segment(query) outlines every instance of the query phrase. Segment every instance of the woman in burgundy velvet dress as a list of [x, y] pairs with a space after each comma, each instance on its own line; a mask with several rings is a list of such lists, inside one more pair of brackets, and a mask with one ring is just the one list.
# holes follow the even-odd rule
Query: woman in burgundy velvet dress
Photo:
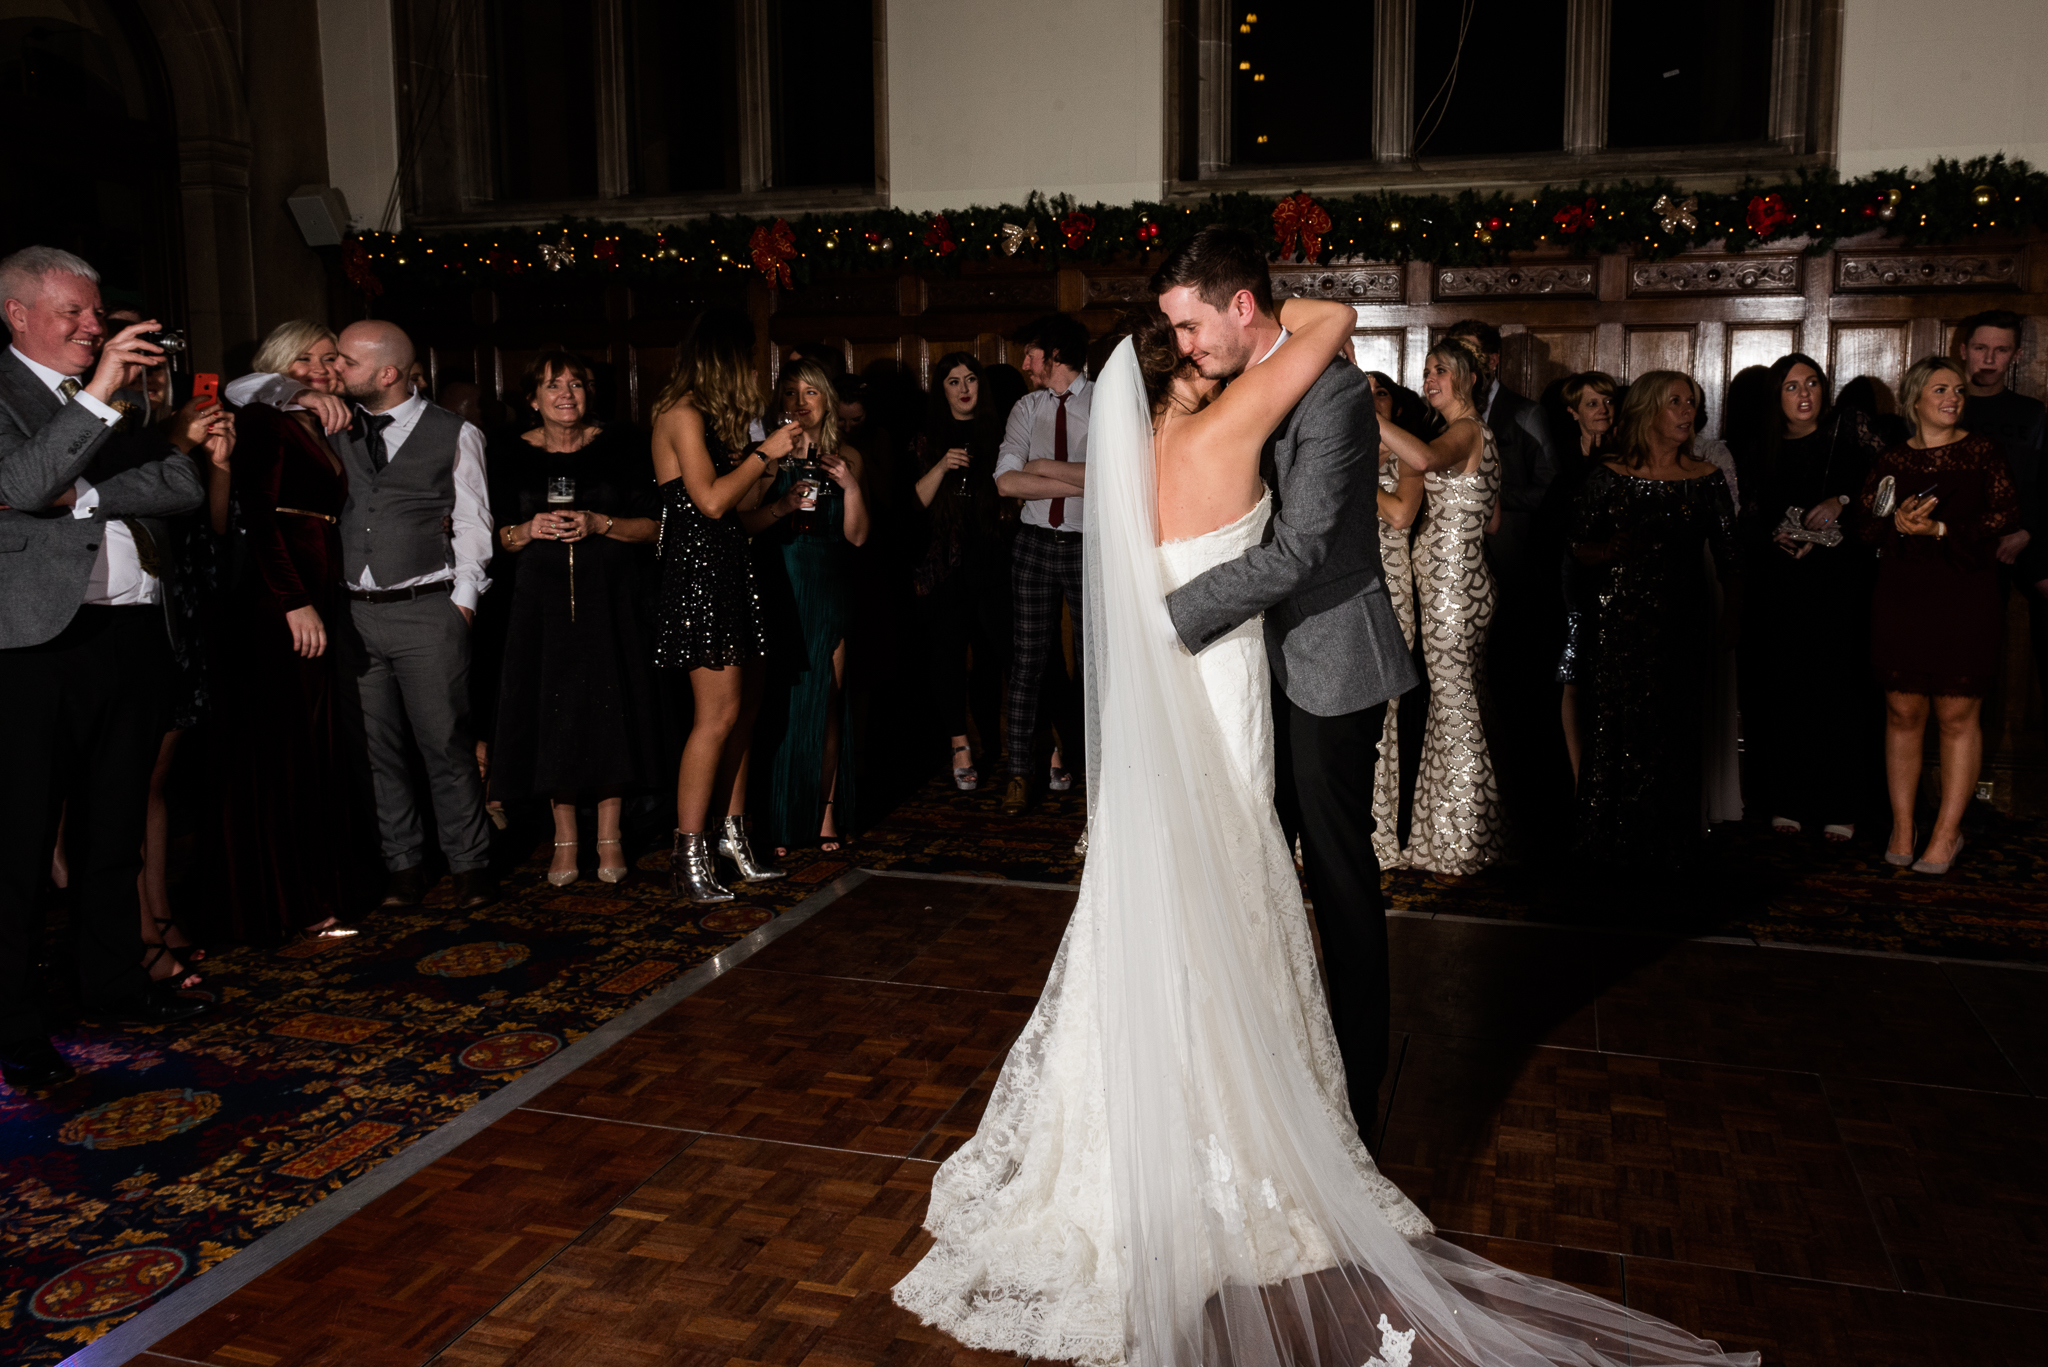
[[[354, 935], [338, 919], [357, 905], [361, 836], [348, 709], [339, 703], [336, 663], [327, 628], [340, 610], [341, 551], [337, 519], [348, 497], [346, 473], [309, 416], [253, 404], [241, 411], [232, 487], [245, 561], [225, 603], [210, 660], [216, 678], [213, 746], [218, 826], [213, 861], [223, 931], [233, 939], [269, 944], [300, 935], [318, 938]], [[290, 375], [317, 391], [338, 388], [333, 335], [316, 323], [281, 324], [257, 353], [256, 369]]]

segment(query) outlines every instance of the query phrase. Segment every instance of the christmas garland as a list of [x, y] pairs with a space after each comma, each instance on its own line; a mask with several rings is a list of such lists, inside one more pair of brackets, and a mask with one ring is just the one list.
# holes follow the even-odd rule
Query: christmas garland
[[885, 209], [786, 220], [715, 216], [657, 229], [570, 219], [544, 228], [467, 233], [351, 235], [342, 253], [348, 280], [364, 297], [458, 284], [473, 287], [526, 277], [612, 283], [759, 277], [777, 289], [799, 288], [817, 276], [906, 269], [956, 271], [966, 262], [1026, 261], [1047, 266], [1141, 260], [1154, 250], [1173, 248], [1210, 223], [1231, 223], [1271, 240], [1276, 261], [1427, 260], [1443, 265], [1483, 264], [1558, 246], [1576, 256], [1623, 251], [1652, 260], [1719, 243], [1732, 252], [1795, 244], [1812, 254], [1828, 250], [1839, 238], [1880, 230], [1912, 246], [2048, 229], [2048, 175], [2002, 156], [1937, 163], [1931, 174], [1915, 177], [1902, 170], [1842, 181], [1826, 173], [1724, 193], [1690, 192], [1667, 180], [1545, 189], [1527, 199], [1468, 191], [1453, 196], [1377, 194], [1319, 201], [1303, 191], [1275, 201], [1246, 193], [1214, 196], [1200, 204], [1087, 205], [1034, 193], [1025, 204], [921, 214]]

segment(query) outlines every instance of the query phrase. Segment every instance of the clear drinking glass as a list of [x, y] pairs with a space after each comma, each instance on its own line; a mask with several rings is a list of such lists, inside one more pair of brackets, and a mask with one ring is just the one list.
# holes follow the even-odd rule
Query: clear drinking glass
[[576, 492], [576, 481], [573, 476], [558, 475], [550, 477], [547, 483], [546, 501], [551, 508], [567, 508], [573, 506]]

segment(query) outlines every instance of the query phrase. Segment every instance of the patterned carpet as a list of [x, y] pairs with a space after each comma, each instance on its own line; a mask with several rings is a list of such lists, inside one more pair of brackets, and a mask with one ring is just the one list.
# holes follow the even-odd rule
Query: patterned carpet
[[[1053, 795], [1022, 819], [1001, 817], [995, 791], [960, 796], [938, 781], [912, 795], [847, 853], [794, 852], [790, 879], [748, 890], [739, 902], [699, 915], [667, 896], [664, 848], [643, 855], [640, 874], [617, 888], [587, 880], [558, 891], [543, 882], [543, 861], [523, 862], [507, 880], [505, 901], [466, 916], [437, 905], [368, 919], [362, 936], [296, 958], [231, 947], [208, 960], [206, 989], [223, 1008], [201, 1027], [119, 1031], [70, 1026], [57, 1040], [82, 1077], [45, 1099], [0, 1092], [0, 1361], [52, 1364], [332, 1192], [852, 867], [1066, 882], [1077, 879], [1082, 794]], [[1704, 875], [1659, 888], [1593, 889], [1590, 879], [1507, 869], [1453, 889], [1401, 874], [1388, 878], [1391, 904], [1411, 910], [1522, 920], [1601, 921], [1839, 946], [2048, 963], [2048, 829], [1986, 814], [1954, 875], [1938, 882], [1884, 866], [1874, 843], [1832, 849], [1746, 825], [1716, 830]]]

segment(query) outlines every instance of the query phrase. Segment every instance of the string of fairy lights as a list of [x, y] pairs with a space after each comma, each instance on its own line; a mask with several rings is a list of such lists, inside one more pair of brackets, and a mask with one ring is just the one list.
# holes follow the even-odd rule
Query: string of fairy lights
[[2048, 175], [2000, 156], [1963, 162], [1942, 161], [1929, 174], [1883, 173], [1844, 180], [1817, 175], [1723, 192], [1691, 191], [1666, 180], [1546, 189], [1526, 197], [1468, 191], [1449, 196], [1381, 193], [1319, 199], [1304, 192], [1276, 199], [1242, 193], [1177, 204], [1086, 205], [1033, 193], [1025, 203], [925, 214], [888, 209], [770, 218], [718, 215], [657, 228], [570, 218], [538, 228], [475, 233], [355, 233], [343, 247], [348, 280], [367, 298], [389, 291], [478, 286], [515, 279], [627, 283], [764, 279], [775, 289], [801, 289], [815, 278], [864, 272], [955, 271], [970, 263], [1022, 262], [1058, 266], [1142, 260], [1172, 248], [1212, 222], [1234, 224], [1266, 238], [1280, 261], [1428, 261], [1447, 266], [1489, 264], [1523, 253], [1562, 249], [1574, 256], [1624, 251], [1650, 260], [1714, 246], [1733, 252], [1790, 247], [1822, 252], [1841, 239], [1877, 231], [1911, 246], [2048, 230]]

